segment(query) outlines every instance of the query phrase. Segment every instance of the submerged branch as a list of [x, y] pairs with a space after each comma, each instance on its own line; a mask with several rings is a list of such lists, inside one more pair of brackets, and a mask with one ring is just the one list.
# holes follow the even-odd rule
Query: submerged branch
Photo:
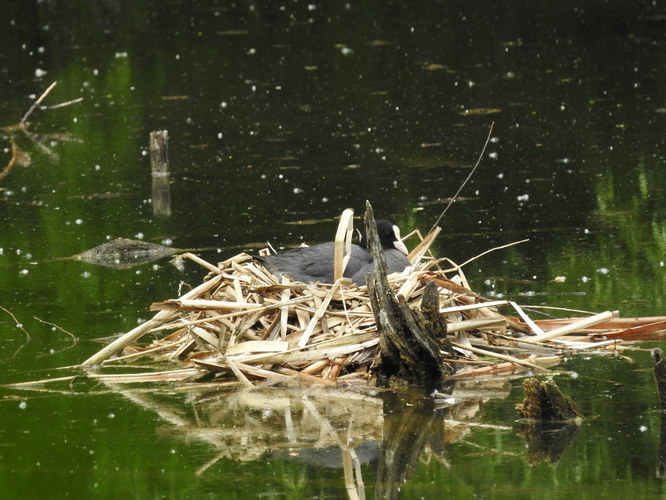
[[25, 114], [18, 124], [20, 128], [25, 128], [26, 122], [29, 117], [57, 84], [57, 81], [54, 81], [42, 94], [32, 105], [29, 109]]
[[12, 155], [7, 165], [0, 173], [0, 180], [7, 176], [12, 169], [13, 169], [17, 162], [19, 151], [18, 147], [13, 140], [11, 143], [11, 149]]

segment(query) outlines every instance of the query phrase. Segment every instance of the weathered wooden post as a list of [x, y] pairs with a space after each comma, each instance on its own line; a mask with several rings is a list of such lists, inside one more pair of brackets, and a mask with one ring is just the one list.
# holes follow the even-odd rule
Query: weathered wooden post
[[150, 133], [149, 147], [151, 163], [152, 183], [152, 195], [153, 215], [166, 216], [171, 215], [170, 198], [169, 173], [168, 150], [168, 131], [163, 130], [161, 131], [154, 131]]

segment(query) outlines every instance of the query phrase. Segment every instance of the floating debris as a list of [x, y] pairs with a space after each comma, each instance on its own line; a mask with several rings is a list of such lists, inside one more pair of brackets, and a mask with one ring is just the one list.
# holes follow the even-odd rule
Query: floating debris
[[535, 420], [560, 421], [570, 421], [582, 418], [582, 415], [573, 402], [568, 396], [564, 395], [556, 384], [552, 379], [542, 381], [532, 378], [523, 380], [526, 398], [521, 403], [516, 406], [516, 410], [520, 418]]
[[73, 256], [68, 259], [81, 261], [97, 265], [119, 269], [126, 269], [151, 262], [172, 255], [183, 252], [185, 250], [142, 241], [123, 238], [119, 238]]

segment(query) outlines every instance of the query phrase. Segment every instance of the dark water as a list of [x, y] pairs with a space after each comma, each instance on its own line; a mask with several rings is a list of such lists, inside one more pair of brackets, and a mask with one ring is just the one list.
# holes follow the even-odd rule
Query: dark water
[[[0, 6], [0, 89], [3, 127], [16, 124], [51, 82], [59, 82], [42, 104], [52, 105], [83, 97], [82, 103], [31, 113], [28, 134], [2, 129], [0, 170], [10, 161], [12, 140], [24, 152], [21, 163], [0, 180], [0, 307], [0, 381], [11, 382], [70, 373], [43, 370], [79, 363], [103, 345], [92, 340], [126, 331], [150, 316], [149, 303], [176, 296], [180, 280], [197, 284], [205, 272], [189, 263], [183, 273], [164, 261], [122, 271], [60, 259], [120, 236], [185, 248], [214, 247], [200, 254], [212, 263], [269, 241], [276, 247], [332, 239], [339, 213], [349, 206], [361, 213], [367, 198], [378, 215], [399, 223], [403, 231], [428, 230], [475, 163], [493, 121], [491, 142], [477, 172], [445, 217], [436, 252], [461, 262], [490, 248], [526, 238], [530, 242], [490, 254], [464, 269], [477, 292], [537, 304], [595, 311], [618, 308], [623, 316], [665, 315], [666, 186], [666, 43], [663, 7], [651, 2], [542, 2], [528, 7], [500, 2], [292, 2], [268, 5], [251, 2], [46, 2], [5, 1]], [[471, 417], [479, 426], [459, 430], [451, 421], [461, 417], [434, 410], [428, 398], [401, 401], [363, 393], [360, 414], [319, 394], [275, 394], [247, 402], [231, 391], [124, 391], [79, 381], [56, 392], [3, 391], [0, 416], [0, 492], [9, 498], [120, 497], [148, 498], [347, 497], [342, 468], [322, 466], [334, 459], [284, 451], [290, 420], [306, 447], [340, 453], [324, 423], [332, 423], [338, 435], [353, 433], [368, 499], [392, 489], [381, 458], [406, 415], [419, 430], [410, 441], [424, 446], [403, 457], [400, 498], [542, 498], [663, 497], [657, 469], [661, 431], [647, 353], [627, 352], [628, 359], [577, 358], [564, 365], [557, 381], [589, 417], [552, 463], [535, 460], [515, 420], [513, 405], [522, 398], [519, 380], [504, 383]], [[149, 131], [169, 130], [172, 216], [153, 216], [147, 148]]]

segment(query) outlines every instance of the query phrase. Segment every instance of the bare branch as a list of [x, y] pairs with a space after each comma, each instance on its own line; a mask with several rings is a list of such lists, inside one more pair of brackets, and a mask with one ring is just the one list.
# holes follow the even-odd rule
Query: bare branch
[[19, 127], [25, 127], [25, 124], [28, 118], [41, 103], [56, 85], [58, 81], [56, 81], [51, 84], [33, 104], [30, 108], [25, 114], [19, 123]]
[[479, 156], [476, 163], [468, 175], [455, 194], [451, 199], [445, 208], [431, 228], [430, 231], [434, 230], [439, 224], [441, 220], [445, 214], [452, 204], [456, 201], [462, 190], [467, 183], [470, 179], [479, 165], [482, 158], [484, 154], [491, 137], [491, 136], [495, 122], [492, 122], [489, 130], [487, 138]]

